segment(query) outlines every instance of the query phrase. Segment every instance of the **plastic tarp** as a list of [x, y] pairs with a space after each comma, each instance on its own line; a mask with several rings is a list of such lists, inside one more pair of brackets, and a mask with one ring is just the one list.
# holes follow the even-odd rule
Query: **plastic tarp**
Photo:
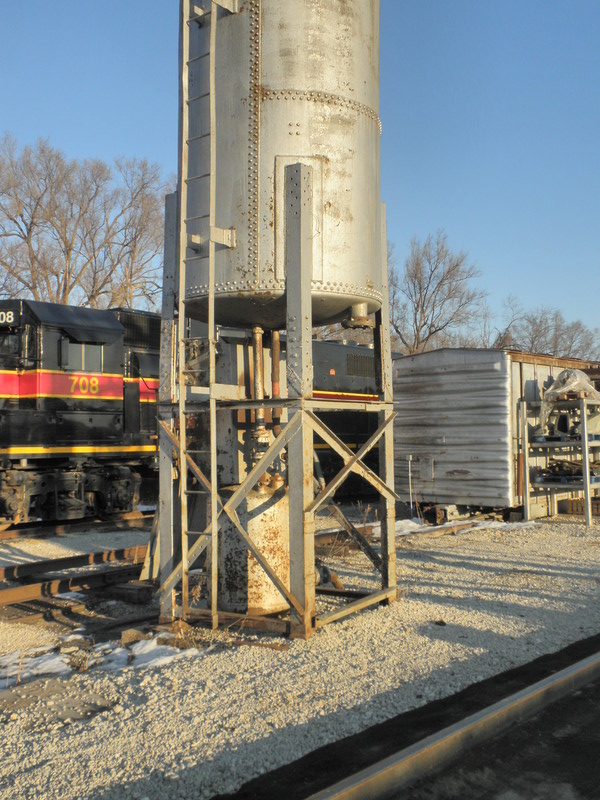
[[596, 400], [600, 401], [600, 393], [594, 387], [588, 375], [577, 369], [566, 369], [561, 372], [550, 386], [545, 392], [542, 400], [540, 412], [540, 431], [546, 431], [548, 420], [554, 404], [560, 397], [568, 393], [576, 393], [588, 399]]

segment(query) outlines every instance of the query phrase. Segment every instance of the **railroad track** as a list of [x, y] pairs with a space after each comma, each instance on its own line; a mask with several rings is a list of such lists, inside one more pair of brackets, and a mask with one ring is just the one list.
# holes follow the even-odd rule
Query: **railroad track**
[[[105, 550], [93, 553], [56, 559], [42, 560], [0, 567], [0, 579], [5, 585], [0, 584], [0, 607], [17, 605], [45, 599], [60, 594], [76, 590], [96, 589], [117, 583], [124, 583], [138, 578], [147, 552], [147, 545], [139, 545], [135, 547]], [[87, 566], [93, 566], [112, 563], [108, 568], [78, 571]], [[6, 586], [7, 581], [18, 582], [18, 585]], [[77, 574], [72, 574], [72, 570], [78, 570]]]
[[[239, 800], [267, 800], [284, 797], [288, 800], [359, 800], [404, 797], [412, 785], [437, 773], [445, 767], [464, 757], [468, 751], [529, 718], [564, 698], [566, 703], [584, 687], [600, 679], [600, 636], [596, 636], [469, 687], [455, 695], [413, 710], [346, 739], [318, 749], [299, 760], [252, 781], [227, 798]], [[417, 795], [424, 798], [428, 794], [421, 788]]]
[[143, 528], [151, 525], [154, 515], [154, 510], [136, 511], [99, 518], [89, 517], [80, 519], [55, 522], [20, 523], [0, 531], [0, 541], [22, 538], [46, 538], [86, 530], [92, 525], [96, 531], [106, 529], [128, 529]]
[[513, 725], [531, 717], [552, 703], [576, 691], [600, 677], [600, 652], [513, 695], [448, 727], [329, 787], [311, 795], [306, 800], [366, 800], [370, 798], [389, 798], [429, 774], [433, 770], [437, 771], [456, 760], [475, 745], [480, 744], [505, 731]]

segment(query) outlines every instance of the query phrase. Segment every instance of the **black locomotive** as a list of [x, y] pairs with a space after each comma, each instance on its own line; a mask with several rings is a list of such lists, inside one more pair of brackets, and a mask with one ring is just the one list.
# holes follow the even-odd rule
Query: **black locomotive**
[[24, 300], [2, 300], [0, 306], [0, 527], [32, 520], [64, 520], [133, 510], [138, 502], [142, 474], [155, 467], [157, 454], [156, 409], [160, 340], [160, 317], [153, 313], [124, 309], [100, 310]]
[[[313, 340], [314, 397], [341, 401], [352, 400], [365, 403], [377, 399], [375, 373], [375, 362], [373, 348], [355, 343]], [[352, 450], [356, 453], [378, 428], [378, 412], [356, 412], [349, 409], [318, 413], [323, 422]], [[315, 435], [314, 448], [326, 481], [332, 479], [343, 466], [342, 459]], [[360, 498], [370, 497], [373, 493], [371, 485], [355, 475], [350, 475], [335, 493], [337, 498], [349, 496]], [[365, 456], [365, 464], [378, 473], [378, 449], [377, 445]]]

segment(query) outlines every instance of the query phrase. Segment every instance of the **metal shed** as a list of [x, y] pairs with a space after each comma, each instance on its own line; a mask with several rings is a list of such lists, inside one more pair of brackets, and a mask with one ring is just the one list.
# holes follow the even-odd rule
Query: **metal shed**
[[[408, 501], [411, 486], [413, 497], [419, 501], [439, 504], [502, 508], [519, 506], [522, 502], [519, 401], [535, 402], [541, 400], [541, 393], [563, 369], [572, 368], [598, 370], [598, 363], [504, 350], [458, 348], [445, 348], [394, 359], [395, 450], [396, 491], [401, 498]], [[537, 514], [549, 513], [549, 497], [539, 496]]]

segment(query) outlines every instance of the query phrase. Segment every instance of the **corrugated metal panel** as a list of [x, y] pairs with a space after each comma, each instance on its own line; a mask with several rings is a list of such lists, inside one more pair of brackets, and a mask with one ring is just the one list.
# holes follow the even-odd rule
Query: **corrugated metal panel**
[[395, 426], [395, 460], [396, 490], [401, 497], [409, 499], [409, 456], [412, 456], [411, 469], [413, 496], [435, 503], [502, 507], [511, 505], [513, 490], [513, 470], [511, 440], [511, 395], [509, 359], [504, 351], [480, 350], [452, 350], [446, 349], [394, 360], [394, 404], [398, 415]]

